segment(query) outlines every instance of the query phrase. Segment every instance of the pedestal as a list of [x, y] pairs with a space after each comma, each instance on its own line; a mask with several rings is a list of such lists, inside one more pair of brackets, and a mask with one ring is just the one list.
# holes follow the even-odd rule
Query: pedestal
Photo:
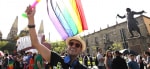
[[147, 43], [146, 42], [146, 38], [142, 36], [143, 37], [137, 37], [129, 38], [128, 41], [128, 47], [129, 49], [139, 53], [140, 54], [141, 54], [148, 49]]

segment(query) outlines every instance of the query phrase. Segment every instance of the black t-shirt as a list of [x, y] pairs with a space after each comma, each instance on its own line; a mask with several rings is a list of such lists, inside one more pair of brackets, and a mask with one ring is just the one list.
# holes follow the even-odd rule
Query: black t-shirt
[[51, 55], [50, 66], [54, 67], [52, 66], [56, 66], [59, 64], [57, 63], [61, 63], [59, 65], [62, 67], [60, 68], [66, 69], [70, 69], [68, 68], [75, 69], [88, 69], [86, 67], [79, 63], [79, 61], [78, 61], [73, 65], [68, 64], [70, 63], [66, 63], [64, 62], [64, 58], [61, 57], [61, 56], [54, 52], [51, 52]]
[[119, 56], [115, 56], [117, 57], [113, 59], [112, 64], [112, 69], [128, 69], [127, 64], [125, 60], [126, 59], [124, 59]]

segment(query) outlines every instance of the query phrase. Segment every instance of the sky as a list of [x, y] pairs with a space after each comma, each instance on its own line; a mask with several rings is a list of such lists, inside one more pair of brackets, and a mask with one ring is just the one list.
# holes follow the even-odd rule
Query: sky
[[[118, 23], [124, 22], [126, 19], [115, 18], [117, 14], [123, 15], [126, 13], [125, 9], [127, 8], [131, 8], [131, 10], [138, 11], [144, 10], [148, 13], [143, 14], [145, 15], [149, 17], [150, 17], [150, 12], [149, 5], [150, 7], [149, 0], [81, 0], [85, 15], [88, 27], [88, 30], [85, 31], [80, 34], [81, 35], [86, 35], [89, 33], [93, 33], [95, 29], [95, 31], [99, 31], [101, 27], [101, 29], [103, 29], [107, 28], [108, 25], [111, 26], [115, 25], [117, 20]], [[16, 17], [17, 15], [18, 17], [18, 34], [19, 34], [21, 30], [25, 28], [28, 24], [28, 23], [27, 19], [22, 17], [21, 14], [24, 13], [25, 10], [28, 5], [33, 3], [36, 0], [0, 0], [0, 10], [1, 8], [0, 15], [0, 30], [4, 36], [1, 37], [6, 38], [8, 34], [9, 33], [13, 23]], [[61, 40], [61, 38], [59, 34], [52, 23], [48, 16], [46, 6], [46, 0], [41, 0], [37, 6], [36, 7], [35, 21], [36, 27], [36, 31], [38, 31], [41, 21], [42, 20], [43, 20], [44, 26], [44, 33], [46, 37], [47, 40], [53, 41], [57, 41]], [[50, 36], [49, 34], [50, 32]]]

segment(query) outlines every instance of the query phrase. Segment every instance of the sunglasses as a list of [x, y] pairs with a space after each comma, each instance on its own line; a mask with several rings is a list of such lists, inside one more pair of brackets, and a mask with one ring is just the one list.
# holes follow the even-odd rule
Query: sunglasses
[[81, 47], [81, 44], [72, 42], [69, 42], [69, 46], [71, 46], [75, 45], [76, 49], [77, 48]]

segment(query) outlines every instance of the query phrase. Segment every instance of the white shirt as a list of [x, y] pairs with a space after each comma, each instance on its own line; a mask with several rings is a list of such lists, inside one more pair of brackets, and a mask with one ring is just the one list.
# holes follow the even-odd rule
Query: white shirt
[[102, 57], [103, 59], [103, 55], [102, 54], [98, 52], [97, 56], [98, 62], [99, 60], [98, 66], [104, 66], [104, 62], [99, 61]]

